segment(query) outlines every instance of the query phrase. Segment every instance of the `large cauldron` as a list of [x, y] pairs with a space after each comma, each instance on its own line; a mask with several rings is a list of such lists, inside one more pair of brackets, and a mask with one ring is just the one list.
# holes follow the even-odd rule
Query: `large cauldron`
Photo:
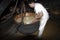
[[21, 24], [18, 28], [18, 31], [25, 34], [30, 34], [36, 31], [38, 31], [40, 23], [40, 21], [39, 20], [33, 23], [34, 22], [32, 22], [35, 17], [36, 14], [35, 13], [27, 12], [25, 13], [23, 13], [15, 16], [14, 19], [16, 23]]

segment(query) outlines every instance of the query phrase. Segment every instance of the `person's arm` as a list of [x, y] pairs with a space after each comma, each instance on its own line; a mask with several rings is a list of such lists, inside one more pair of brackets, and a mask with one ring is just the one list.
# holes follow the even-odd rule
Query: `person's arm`
[[40, 19], [43, 15], [43, 13], [42, 12], [38, 12], [40, 13], [36, 14], [35, 18], [38, 19]]
[[42, 11], [41, 13], [40, 11], [39, 13], [35, 15], [35, 17], [32, 22], [34, 23], [35, 22], [39, 21], [43, 15]]

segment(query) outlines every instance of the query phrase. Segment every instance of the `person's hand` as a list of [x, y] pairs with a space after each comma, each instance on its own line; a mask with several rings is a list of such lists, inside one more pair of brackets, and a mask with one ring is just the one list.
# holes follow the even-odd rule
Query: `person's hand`
[[35, 18], [38, 19], [40, 19], [40, 17], [41, 19], [40, 14], [36, 14]]
[[35, 17], [32, 22], [32, 23], [36, 22], [40, 20], [40, 15], [35, 14], [37, 15]]
[[35, 17], [32, 22], [33, 23], [39, 21], [40, 21], [41, 17], [43, 16], [42, 13], [38, 13], [38, 15], [37, 13]]

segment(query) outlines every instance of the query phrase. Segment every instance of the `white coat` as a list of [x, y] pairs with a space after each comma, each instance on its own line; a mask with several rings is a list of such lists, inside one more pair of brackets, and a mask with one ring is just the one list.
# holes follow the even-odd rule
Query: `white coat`
[[41, 12], [43, 13], [43, 15], [40, 20], [40, 23], [39, 32], [38, 36], [41, 37], [41, 35], [42, 35], [46, 24], [49, 18], [49, 15], [47, 11], [43, 6], [43, 5], [39, 3], [35, 3], [35, 5], [34, 10], [36, 14], [37, 12], [37, 14]]

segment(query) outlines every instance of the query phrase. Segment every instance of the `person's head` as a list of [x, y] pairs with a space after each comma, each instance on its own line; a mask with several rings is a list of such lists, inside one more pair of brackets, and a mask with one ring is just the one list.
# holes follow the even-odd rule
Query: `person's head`
[[35, 6], [35, 0], [28, 0], [27, 3], [29, 6], [29, 7], [34, 8]]

